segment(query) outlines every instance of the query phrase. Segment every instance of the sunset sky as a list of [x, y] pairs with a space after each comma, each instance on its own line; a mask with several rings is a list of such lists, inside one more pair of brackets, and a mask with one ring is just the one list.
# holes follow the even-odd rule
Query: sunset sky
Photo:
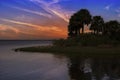
[[0, 0], [0, 39], [50, 39], [63, 38], [67, 37], [67, 27], [69, 20], [70, 16], [77, 11], [83, 8], [88, 9], [93, 16], [97, 15], [101, 15], [104, 19], [106, 21], [112, 20], [116, 20], [120, 21], [120, 0]]

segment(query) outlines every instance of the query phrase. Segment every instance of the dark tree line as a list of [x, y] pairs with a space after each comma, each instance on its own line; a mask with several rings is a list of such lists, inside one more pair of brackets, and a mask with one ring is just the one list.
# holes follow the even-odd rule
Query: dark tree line
[[111, 37], [116, 37], [120, 39], [119, 37], [120, 33], [120, 23], [118, 21], [114, 20], [113, 20], [106, 22], [104, 20], [101, 16], [93, 16], [92, 18], [92, 16], [88, 10], [86, 9], [82, 9], [80, 10], [71, 16], [68, 27], [68, 37], [72, 37], [79, 36], [80, 34], [81, 28], [82, 30], [81, 34], [82, 33], [84, 33], [84, 25], [89, 25], [90, 23], [91, 27], [90, 25], [90, 30], [93, 31], [94, 34], [96, 34], [109, 35]]

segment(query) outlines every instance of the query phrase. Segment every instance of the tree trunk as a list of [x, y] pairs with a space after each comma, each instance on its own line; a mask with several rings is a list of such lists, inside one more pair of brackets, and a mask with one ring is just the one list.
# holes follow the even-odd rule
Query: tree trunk
[[84, 32], [84, 26], [82, 26], [82, 35]]
[[80, 35], [80, 27], [78, 30], [78, 35]]
[[75, 32], [75, 36], [79, 35], [78, 34], [78, 32], [76, 31], [78, 31], [76, 27]]
[[99, 32], [97, 29], [97, 34], [98, 36]]
[[94, 33], [95, 35], [95, 31], [94, 29]]

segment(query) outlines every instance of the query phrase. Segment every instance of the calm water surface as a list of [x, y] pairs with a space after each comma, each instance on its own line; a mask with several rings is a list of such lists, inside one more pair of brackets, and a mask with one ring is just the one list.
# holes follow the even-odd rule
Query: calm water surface
[[12, 49], [20, 47], [33, 46], [44, 45], [48, 45], [52, 43], [49, 41], [0, 41], [0, 80], [120, 80], [120, 61], [119, 57], [100, 58], [89, 58], [91, 57], [85, 58], [77, 56], [71, 57], [62, 56], [58, 55], [54, 55], [50, 53], [36, 53], [18, 52], [14, 52]]

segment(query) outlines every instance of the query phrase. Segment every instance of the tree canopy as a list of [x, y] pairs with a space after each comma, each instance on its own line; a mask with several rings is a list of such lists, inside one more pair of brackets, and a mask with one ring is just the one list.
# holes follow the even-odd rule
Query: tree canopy
[[101, 35], [107, 35], [111, 37], [111, 36], [118, 39], [120, 34], [120, 22], [116, 21], [118, 20], [113, 20], [106, 22], [104, 20], [101, 16], [97, 15], [99, 16], [93, 16], [92, 18], [92, 16], [88, 10], [86, 9], [80, 9], [80, 10], [72, 15], [69, 21], [68, 30], [68, 37], [73, 37], [78, 36], [80, 35], [80, 31], [82, 28], [82, 33], [84, 33], [84, 25], [88, 25], [91, 24], [90, 28], [88, 28], [92, 31], [90, 32], [98, 35], [100, 34]]
[[90, 24], [91, 20], [91, 16], [90, 12], [86, 9], [82, 9], [80, 10], [71, 16], [68, 27], [68, 34], [71, 38], [71, 36], [75, 36], [80, 35], [80, 29], [82, 29], [82, 33], [84, 33], [84, 25], [87, 24], [87, 25]]
[[92, 23], [91, 22], [90, 30], [93, 30], [94, 32], [94, 34], [98, 34], [99, 32], [103, 32], [104, 22], [103, 18], [100, 16], [93, 16]]

